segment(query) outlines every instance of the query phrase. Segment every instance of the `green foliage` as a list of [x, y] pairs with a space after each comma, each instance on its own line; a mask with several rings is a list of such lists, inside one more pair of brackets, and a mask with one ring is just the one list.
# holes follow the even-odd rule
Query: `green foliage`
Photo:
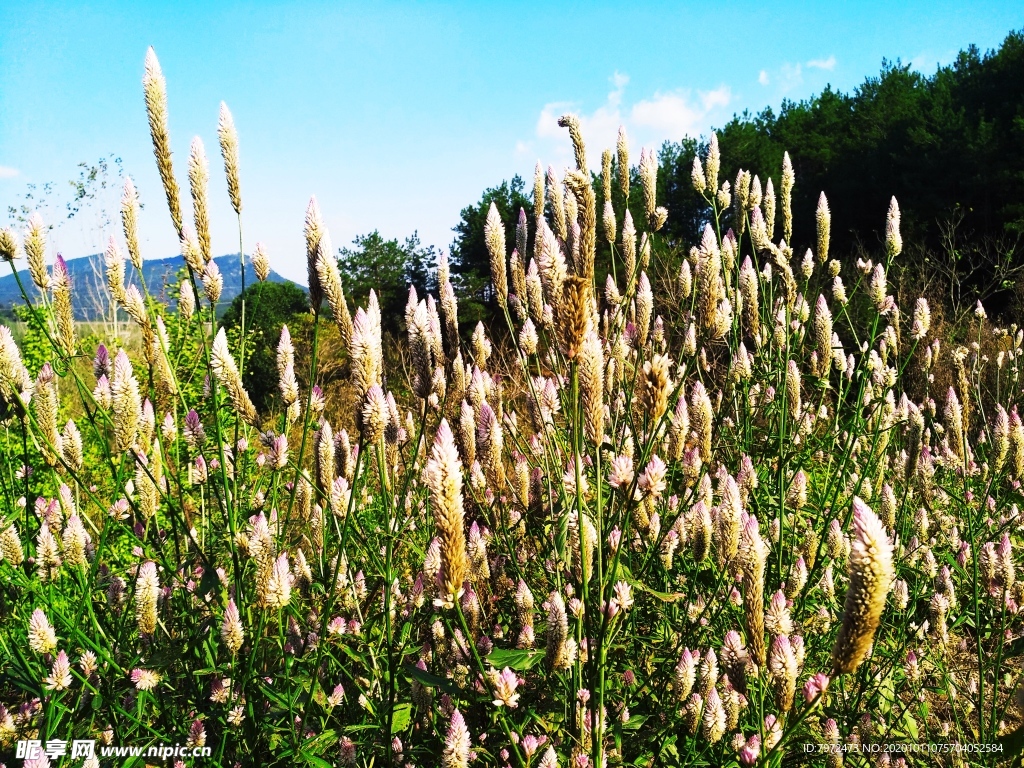
[[42, 365], [50, 359], [51, 347], [41, 320], [41, 316], [30, 307], [25, 305], [18, 305], [12, 309], [17, 318], [24, 323], [24, 333], [20, 341], [23, 362], [33, 376], [37, 375]]
[[[722, 151], [722, 180], [733, 180], [738, 169], [779, 169], [784, 151], [789, 151], [795, 170], [794, 229], [805, 237], [793, 246], [798, 254], [813, 242], [815, 201], [824, 190], [833, 209], [832, 234], [838, 252], [848, 251], [858, 242], [872, 246], [884, 240], [885, 218], [878, 215], [893, 194], [901, 203], [904, 240], [936, 245], [941, 237], [940, 225], [955, 208], [965, 213], [964, 229], [978, 237], [1024, 231], [1024, 208], [1019, 191], [1024, 181], [1024, 30], [1008, 34], [999, 50], [982, 54], [974, 45], [959, 54], [955, 62], [926, 77], [899, 62], [884, 62], [880, 75], [870, 78], [847, 95], [828, 87], [814, 98], [799, 102], [785, 101], [777, 115], [770, 109], [736, 116], [718, 132]], [[673, 194], [689, 187], [690, 166], [694, 153], [691, 139], [663, 149], [661, 173], [669, 177], [666, 203], [671, 213], [667, 233], [695, 243], [703, 223], [684, 205], [680, 211]]]
[[697, 242], [704, 226], [711, 218], [712, 212], [705, 199], [694, 189], [690, 176], [694, 156], [705, 148], [695, 139], [687, 138], [677, 142], [665, 142], [659, 154], [658, 197], [671, 213], [663, 232], [667, 240], [687, 245]]
[[438, 254], [433, 246], [422, 246], [416, 231], [401, 244], [397, 239], [386, 240], [375, 230], [369, 234], [357, 236], [353, 242], [354, 248], [340, 248], [338, 261], [348, 300], [364, 305], [371, 289], [375, 291], [381, 308], [383, 328], [393, 333], [399, 332], [410, 284], [422, 295], [433, 288], [433, 270], [436, 266]]
[[[257, 409], [264, 412], [276, 398], [278, 386], [278, 375], [276, 361], [276, 349], [282, 325], [293, 324], [293, 319], [308, 312], [308, 299], [305, 291], [293, 283], [262, 282], [247, 287], [246, 291], [235, 298], [223, 316], [222, 323], [229, 332], [240, 330], [243, 299], [246, 305], [245, 328], [246, 359], [243, 375], [243, 381]], [[237, 340], [231, 347], [238, 350]]]
[[506, 241], [510, 250], [515, 241], [515, 232], [520, 209], [526, 209], [528, 218], [532, 218], [532, 197], [524, 193], [525, 183], [521, 177], [517, 175], [510, 181], [503, 181], [499, 186], [485, 190], [479, 202], [461, 209], [460, 222], [452, 229], [457, 235], [451, 246], [451, 269], [454, 285], [458, 292], [461, 323], [473, 328], [479, 320], [491, 316], [497, 307], [492, 295], [490, 272], [490, 261], [484, 238], [484, 227], [491, 202], [495, 204], [506, 229]]

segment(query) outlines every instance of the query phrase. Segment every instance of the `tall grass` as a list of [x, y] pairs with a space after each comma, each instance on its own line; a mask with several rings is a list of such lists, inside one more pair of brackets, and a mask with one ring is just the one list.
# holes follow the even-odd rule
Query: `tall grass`
[[[828, 257], [830, 212], [822, 194], [810, 251], [791, 249], [793, 169], [787, 158], [777, 186], [743, 170], [733, 184], [720, 178], [717, 138], [693, 166], [693, 182], [715, 213], [670, 285], [651, 284], [668, 210], [657, 204], [654, 154], [641, 151], [639, 191], [620, 173], [620, 191], [643, 197], [645, 221], [619, 215], [610, 203], [613, 165], [606, 153], [598, 198], [576, 119], [565, 117], [578, 165], [561, 180], [538, 171], [532, 224], [523, 211], [511, 255], [496, 209], [486, 219], [494, 294], [506, 327], [459, 337], [457, 292], [442, 260], [438, 297], [409, 294], [406, 369], [385, 369], [377, 297], [352, 309], [315, 199], [305, 215], [314, 339], [307, 367], [298, 368], [287, 327], [277, 349], [282, 411], [260, 415], [242, 384], [245, 336], [230, 344], [213, 311], [222, 286], [209, 254], [202, 144], [194, 143], [189, 178], [197, 220], [184, 223], [169, 147], [166, 89], [153, 51], [147, 57], [145, 86], [156, 159], [189, 272], [178, 306], [161, 306], [124, 281], [124, 258], [116, 241], [107, 249], [108, 287], [139, 333], [136, 351], [81, 348], [69, 320], [68, 279], [61, 262], [45, 267], [45, 226], [35, 220], [24, 239], [5, 229], [0, 240], [6, 261], [27, 252], [36, 289], [23, 285], [25, 302], [46, 330], [49, 360], [33, 377], [7, 328], [0, 326], [0, 396], [4, 421], [0, 519], [0, 749], [22, 739], [98, 738], [105, 743], [211, 745], [215, 764], [593, 766], [624, 765], [778, 765], [804, 757], [812, 764], [993, 764], [1013, 745], [996, 739], [1020, 725], [1020, 585], [1015, 579], [1024, 459], [1018, 329], [995, 329], [998, 358], [981, 355], [982, 316], [976, 345], [949, 350], [930, 336], [928, 303], [899, 307], [886, 277], [902, 250], [897, 202], [885, 214], [887, 241], [874, 260], [845, 265]], [[347, 350], [353, 431], [329, 424], [319, 383], [319, 333], [335, 323]], [[243, 252], [238, 136], [224, 107], [220, 140]], [[913, 400], [903, 386], [911, 372], [927, 378], [946, 360], [956, 385]], [[681, 297], [676, 329], [655, 315], [655, 291]], [[614, 258], [604, 286], [595, 279], [596, 241], [603, 235]], [[133, 263], [136, 256], [134, 188], [125, 192], [125, 236]], [[973, 751], [927, 752], [928, 744], [980, 745]], [[618, 168], [629, 165], [625, 132], [617, 145]], [[265, 250], [257, 244], [259, 280], [267, 276]]]

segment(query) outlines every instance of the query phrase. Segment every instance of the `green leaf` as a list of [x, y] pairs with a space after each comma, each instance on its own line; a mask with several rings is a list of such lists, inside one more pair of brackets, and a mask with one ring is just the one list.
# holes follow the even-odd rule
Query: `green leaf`
[[537, 664], [544, 656], [544, 652], [519, 649], [494, 649], [487, 657], [487, 662], [498, 669], [508, 667], [517, 671], [528, 670]]
[[904, 713], [904, 724], [909, 734], [916, 743], [919, 737], [917, 722], [910, 712], [909, 710]]
[[328, 698], [322, 686], [316, 686], [315, 693], [313, 698], [315, 702], [323, 708], [327, 708], [327, 702]]
[[393, 736], [404, 731], [409, 727], [412, 717], [412, 707], [411, 703], [404, 703], [394, 708], [392, 715], [392, 722], [391, 731]]
[[299, 752], [299, 758], [309, 765], [316, 766], [319, 768], [333, 768], [332, 764], [320, 757], [304, 752]]
[[894, 697], [894, 681], [891, 673], [881, 681], [879, 689], [879, 695], [880, 699], [879, 706], [880, 710], [883, 715], [888, 715], [891, 710]]
[[678, 760], [680, 756], [676, 744], [677, 737], [672, 735], [664, 744], [660, 753], [667, 754], [674, 759]]
[[434, 675], [415, 666], [410, 665], [405, 668], [408, 675], [416, 680], [427, 688], [437, 688], [453, 696], [462, 696], [466, 693], [461, 690], [448, 679]]
[[627, 722], [622, 725], [622, 729], [628, 731], [639, 730], [648, 717], [644, 715], [632, 715]]
[[371, 723], [367, 723], [348, 725], [344, 726], [347, 733], [370, 730], [379, 730], [379, 724], [372, 722]]
[[686, 594], [681, 592], [667, 593], [658, 591], [650, 588], [642, 583], [638, 582], [633, 585], [659, 600], [669, 603], [676, 602], [685, 598]]

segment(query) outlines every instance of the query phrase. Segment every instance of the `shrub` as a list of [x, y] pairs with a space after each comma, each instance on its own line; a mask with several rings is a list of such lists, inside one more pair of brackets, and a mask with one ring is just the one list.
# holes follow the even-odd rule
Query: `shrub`
[[242, 303], [248, 307], [245, 322], [246, 343], [249, 350], [244, 369], [243, 381], [257, 408], [262, 412], [266, 411], [277, 394], [278, 374], [275, 351], [276, 341], [280, 336], [282, 326], [290, 323], [294, 329], [296, 322], [301, 322], [299, 316], [309, 313], [309, 300], [305, 291], [293, 283], [278, 283], [263, 281], [247, 288], [245, 292], [236, 296], [220, 321], [228, 331], [242, 332]]

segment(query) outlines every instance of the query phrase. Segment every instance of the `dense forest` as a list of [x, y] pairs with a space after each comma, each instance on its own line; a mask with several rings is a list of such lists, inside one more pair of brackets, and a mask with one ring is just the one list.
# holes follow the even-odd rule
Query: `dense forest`
[[[884, 218], [879, 215], [893, 194], [900, 200], [905, 238], [938, 243], [941, 222], [957, 209], [963, 216], [962, 225], [976, 237], [999, 237], [1024, 231], [1024, 32], [1012, 32], [998, 50], [982, 54], [975, 46], [961, 52], [954, 63], [926, 76], [898, 62], [884, 62], [879, 76], [869, 78], [850, 95], [827, 88], [809, 101], [784, 102], [777, 116], [770, 108], [755, 116], [747, 113], [735, 117], [719, 131], [724, 171], [746, 168], [756, 171], [780, 168], [784, 151], [789, 151], [798, 182], [794, 192], [795, 231], [813, 231], [811, 219], [819, 191], [825, 191], [835, 213], [832, 224], [833, 237], [874, 244], [884, 240]], [[662, 165], [670, 201], [687, 213], [696, 199], [689, 180], [694, 145], [685, 142], [663, 146]], [[667, 227], [676, 237], [693, 238], [692, 221], [672, 216]]]

